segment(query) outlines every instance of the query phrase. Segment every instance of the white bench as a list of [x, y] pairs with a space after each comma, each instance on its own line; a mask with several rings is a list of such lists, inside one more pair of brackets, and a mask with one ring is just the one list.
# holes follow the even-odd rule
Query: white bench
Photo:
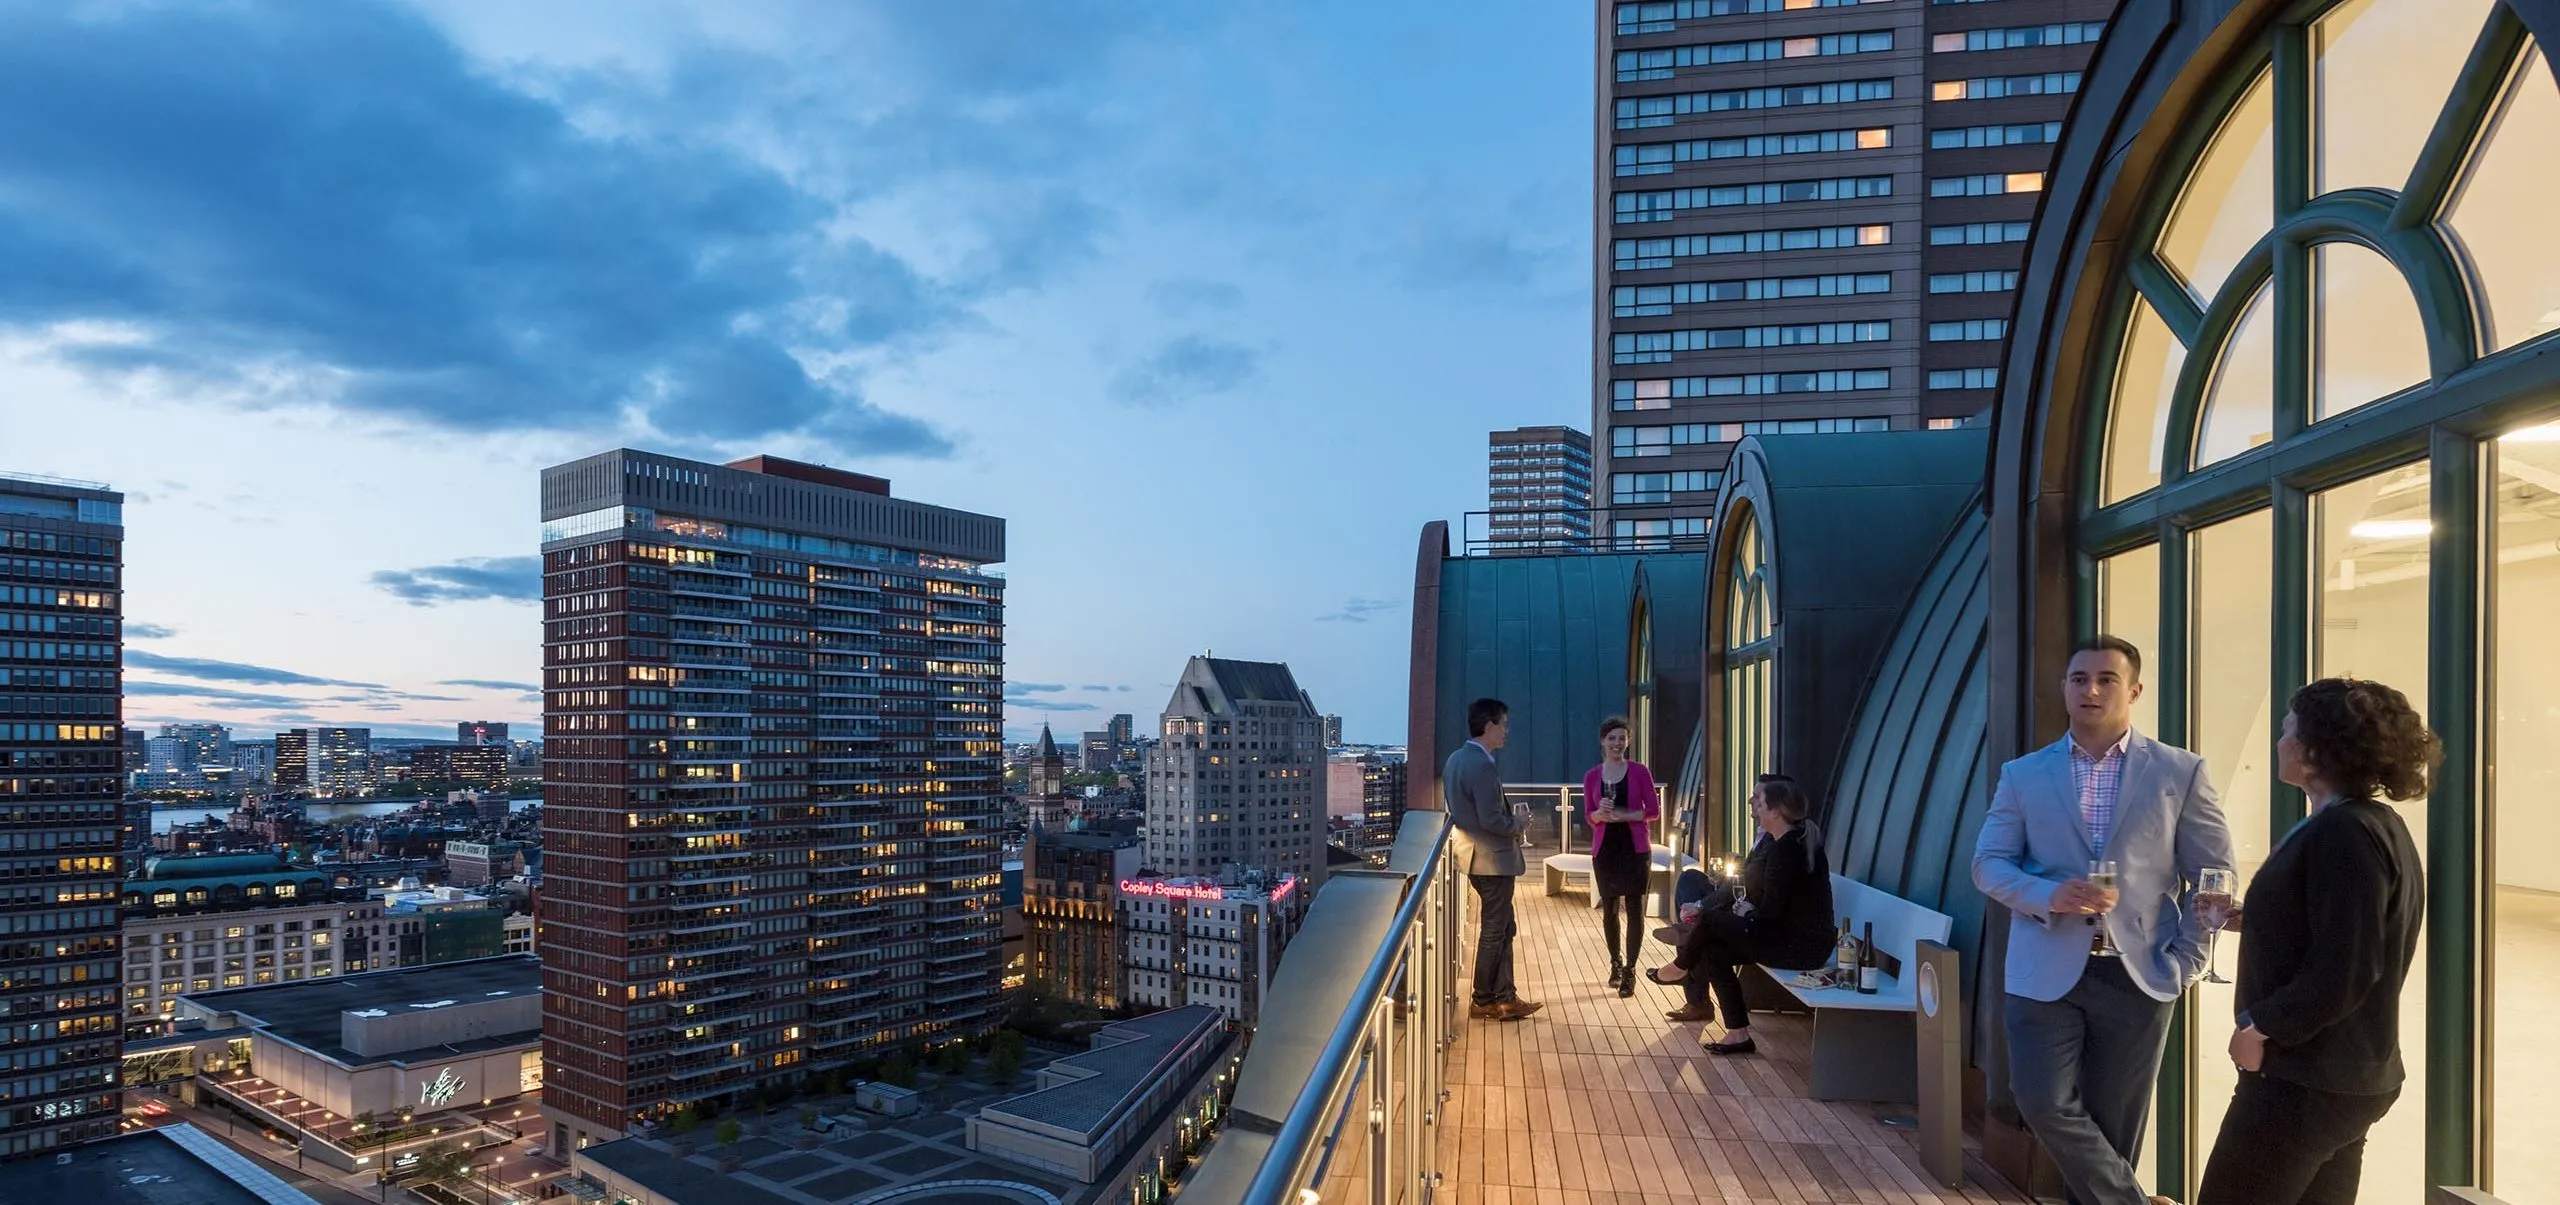
[[1877, 993], [1867, 996], [1847, 986], [1815, 989], [1796, 986], [1794, 971], [1761, 968], [1776, 984], [1814, 1015], [1810, 1086], [1814, 1099], [1917, 1103], [1917, 1058], [1915, 1033], [1917, 948], [1919, 941], [1948, 942], [1953, 918], [1836, 873], [1832, 875], [1832, 915], [1847, 918], [1854, 937], [1872, 923], [1874, 947], [1885, 960]]
[[[1585, 853], [1560, 853], [1543, 859], [1545, 883], [1544, 894], [1554, 896], [1576, 889], [1585, 892], [1590, 907], [1597, 909], [1601, 902], [1594, 886], [1590, 854]], [[1696, 859], [1685, 855], [1677, 855], [1668, 847], [1656, 845], [1651, 848], [1651, 869], [1648, 879], [1648, 897], [1663, 897], [1679, 870], [1696, 868], [1699, 864]]]

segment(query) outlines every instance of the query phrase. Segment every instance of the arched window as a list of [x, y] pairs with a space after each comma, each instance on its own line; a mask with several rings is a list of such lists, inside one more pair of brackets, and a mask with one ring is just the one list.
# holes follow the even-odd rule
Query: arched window
[[1725, 759], [1722, 829], [1725, 850], [1737, 852], [1749, 848], [1750, 824], [1746, 803], [1759, 775], [1770, 769], [1775, 747], [1774, 693], [1775, 615], [1763, 522], [1750, 503], [1741, 501], [1731, 511], [1732, 548], [1725, 573], [1724, 689]]
[[[2243, 882], [2304, 812], [2304, 800], [2275, 779], [2273, 747], [2291, 691], [2324, 675], [2376, 678], [2404, 690], [2448, 741], [2448, 760], [2431, 797], [2400, 806], [2430, 868], [2426, 946], [2403, 996], [2408, 1088], [2365, 1147], [2365, 1201], [2417, 1200], [2438, 1182], [2511, 1188], [2560, 1183], [2560, 1147], [2544, 1141], [2560, 1049], [2538, 1038], [2560, 1027], [2560, 997], [2521, 986], [2559, 979], [2560, 807], [2560, 689], [2548, 669], [2560, 655], [2560, 386], [2560, 245], [2549, 217], [2560, 200], [2560, 87], [2523, 21], [2496, 0], [2352, 0], [2269, 29], [2204, 83], [2207, 113], [2159, 116], [2193, 132], [2141, 181], [2131, 254], [2112, 265], [2112, 314], [2088, 349], [2074, 552], [2091, 572], [2081, 622], [2132, 639], [2149, 653], [2140, 726], [2204, 755], [2232, 828]], [[2171, 1053], [2194, 1109], [2163, 1112], [2158, 1153], [2164, 1180], [2199, 1173], [2236, 1075], [2222, 1051], [2231, 987], [2203, 984], [2200, 1033]], [[2235, 966], [2236, 935], [2224, 936], [2221, 964]]]

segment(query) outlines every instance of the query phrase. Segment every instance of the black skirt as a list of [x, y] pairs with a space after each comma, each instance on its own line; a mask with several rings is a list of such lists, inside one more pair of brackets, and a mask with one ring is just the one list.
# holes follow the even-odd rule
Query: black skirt
[[1637, 850], [1633, 840], [1631, 824], [1611, 823], [1602, 826], [1602, 835], [1592, 859], [1593, 876], [1597, 894], [1604, 897], [1640, 895], [1647, 891], [1650, 869], [1650, 850]]

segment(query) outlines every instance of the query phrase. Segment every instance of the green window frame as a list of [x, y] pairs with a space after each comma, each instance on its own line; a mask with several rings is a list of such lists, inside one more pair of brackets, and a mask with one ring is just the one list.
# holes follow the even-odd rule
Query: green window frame
[[1763, 522], [1755, 506], [1745, 500], [1733, 506], [1734, 542], [1725, 577], [1725, 776], [1720, 830], [1724, 852], [1739, 853], [1750, 848], [1750, 823], [1747, 802], [1759, 775], [1770, 770], [1776, 740], [1775, 679], [1777, 655], [1776, 608]]
[[[2279, 703], [2311, 678], [2315, 649], [2317, 495], [2407, 465], [2426, 467], [2430, 508], [2426, 714], [2447, 748], [2418, 840], [2428, 850], [2428, 947], [2412, 983], [2428, 1003], [2423, 1078], [2407, 1085], [2402, 1104], [2423, 1103], [2429, 1184], [2489, 1184], [2487, 914], [2484, 700], [2491, 698], [2482, 593], [2490, 556], [2484, 488], [2498, 432], [2560, 417], [2560, 331], [2494, 339], [2490, 279], [2461, 241], [2452, 207], [2513, 89], [2555, 87], [2549, 56], [2504, 3], [2492, 4], [2398, 187], [2318, 188], [2316, 42], [2332, 3], [2302, 3], [2288, 10], [2248, 48], [2219, 64], [2200, 111], [2216, 118], [2186, 121], [2134, 223], [2134, 249], [2115, 271], [2110, 314], [2086, 359], [2089, 406], [2078, 433], [2075, 608], [2082, 633], [2099, 630], [2104, 564], [2130, 553], [2156, 559], [2156, 736], [2183, 747], [2193, 738], [2194, 701], [2184, 688], [2195, 645], [2195, 534], [2222, 522], [2266, 511], [2274, 532], [2268, 698]], [[2423, 379], [2378, 396], [2324, 408], [2318, 396], [2319, 264], [2334, 250], [2376, 256], [2393, 270], [2422, 329]], [[2261, 106], [2267, 118], [2264, 194], [2265, 231], [2203, 272], [2195, 248], [2165, 249], [2190, 180], [2232, 179], [2224, 124]], [[2160, 1191], [2190, 1200], [2213, 1135], [2191, 1133], [2194, 1058], [2217, 1058], [2228, 1019], [2198, 1017], [2195, 992], [2182, 996], [2161, 1078], [2154, 1140]], [[2228, 365], [2232, 397], [2263, 393], [2265, 431], [2215, 436], [2217, 380]], [[2264, 758], [2272, 841], [2305, 814], [2300, 793], [2273, 779], [2273, 731]], [[2140, 462], [2147, 433], [2161, 454], [2153, 482]]]

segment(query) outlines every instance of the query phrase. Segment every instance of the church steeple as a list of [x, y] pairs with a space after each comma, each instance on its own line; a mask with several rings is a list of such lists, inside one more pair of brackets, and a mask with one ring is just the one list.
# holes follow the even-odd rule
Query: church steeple
[[1065, 820], [1065, 761], [1058, 749], [1049, 726], [1044, 722], [1042, 733], [1028, 768], [1029, 789], [1027, 793], [1026, 804], [1033, 824], [1059, 824]]

